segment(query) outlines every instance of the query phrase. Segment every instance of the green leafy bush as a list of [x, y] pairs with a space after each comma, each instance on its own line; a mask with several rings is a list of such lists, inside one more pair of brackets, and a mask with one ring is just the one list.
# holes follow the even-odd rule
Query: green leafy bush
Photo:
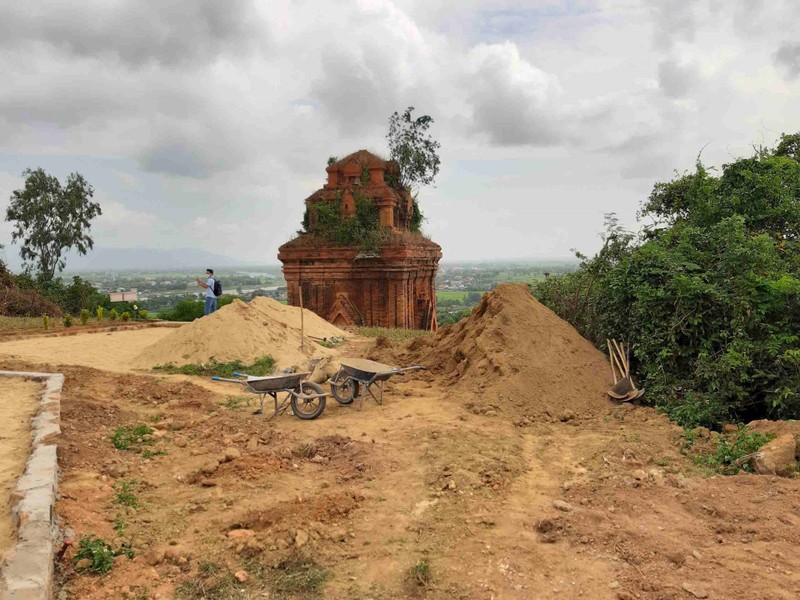
[[750, 456], [765, 444], [774, 438], [775, 434], [766, 434], [748, 431], [746, 427], [741, 427], [735, 432], [720, 436], [717, 441], [714, 451], [709, 453], [702, 453], [695, 455], [695, 462], [710, 468], [719, 473], [730, 475], [735, 474], [741, 470], [752, 471]]
[[138, 313], [138, 318], [142, 320], [147, 320], [148, 316], [148, 311], [146, 310], [139, 310]]
[[349, 217], [342, 214], [342, 201], [340, 197], [335, 200], [322, 202], [316, 205], [317, 218], [316, 233], [330, 242], [343, 246], [354, 246], [364, 251], [371, 252], [378, 252], [387, 235], [386, 230], [380, 227], [379, 209], [358, 190], [354, 193], [355, 201], [355, 214]]
[[63, 323], [64, 327], [68, 328], [72, 327], [73, 323], [73, 319], [72, 315], [68, 314], [64, 317]]
[[[160, 311], [159, 316], [162, 320], [188, 322], [200, 318], [204, 316], [204, 301], [182, 300], [171, 310]], [[217, 298], [217, 307], [220, 308], [234, 301], [235, 296], [224, 295]]]
[[98, 321], [102, 321], [104, 316], [104, 307], [100, 306], [99, 305], [96, 309], [96, 317]]
[[50, 318], [47, 314], [42, 317], [43, 323], [43, 327], [45, 330], [49, 329], [50, 322]]
[[[123, 542], [118, 550], [114, 550], [110, 544], [101, 538], [97, 538], [93, 535], [89, 535], [84, 537], [80, 540], [78, 550], [72, 562], [78, 572], [83, 573], [87, 572], [98, 575], [104, 574], [110, 571], [114, 564], [114, 561], [117, 556], [125, 556], [130, 559], [134, 558], [134, 552], [131, 544]], [[84, 560], [88, 561], [88, 564], [81, 564]]]
[[91, 283], [77, 276], [73, 277], [71, 283], [67, 285], [59, 278], [48, 281], [35, 280], [26, 275], [18, 275], [17, 281], [21, 287], [34, 289], [61, 308], [65, 313], [78, 314], [83, 308], [94, 312], [98, 306], [106, 306], [109, 301], [109, 295], [100, 293]]
[[533, 294], [601, 348], [611, 336], [631, 344], [633, 365], [647, 391], [645, 400], [662, 408], [683, 425], [717, 427], [723, 422], [748, 420], [757, 417], [800, 418], [800, 162], [789, 154], [791, 144], [783, 151], [760, 150], [753, 156], [724, 165], [719, 177], [712, 176], [698, 160], [696, 170], [666, 183], [657, 183], [639, 215], [655, 221], [637, 237], [623, 230], [613, 216], [607, 217], [603, 248], [594, 258], [583, 257], [578, 271], [532, 284]]
[[413, 199], [412, 206], [412, 213], [410, 221], [410, 230], [413, 232], [420, 232], [422, 224], [425, 219], [424, 215], [421, 210], [419, 206], [417, 195], [415, 194]]
[[[111, 570], [115, 558], [118, 554], [114, 551], [111, 545], [102, 539], [90, 535], [80, 539], [78, 551], [73, 559], [73, 563], [80, 572], [87, 571], [96, 574], [104, 574]], [[90, 565], [79, 568], [76, 566], [84, 559], [90, 560]]]
[[112, 309], [109, 313], [109, 318], [111, 321], [115, 321], [119, 318], [119, 314], [116, 309]]
[[80, 314], [80, 318], [81, 324], [85, 326], [87, 324], [90, 317], [90, 313], [88, 309], [81, 309]]
[[131, 315], [129, 312], [125, 311], [120, 315], [120, 319], [124, 322], [126, 322], [130, 321]]

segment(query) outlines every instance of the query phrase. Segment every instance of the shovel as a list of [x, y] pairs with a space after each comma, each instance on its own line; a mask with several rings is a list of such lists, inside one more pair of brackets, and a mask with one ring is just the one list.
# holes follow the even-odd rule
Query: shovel
[[[617, 343], [616, 340], [607, 340], [610, 360], [612, 367], [612, 373], [614, 381], [614, 386], [606, 392], [610, 397], [624, 402], [634, 400], [640, 398], [644, 393], [644, 389], [637, 389], [635, 383], [630, 374], [629, 360], [630, 348], [625, 348], [624, 344]], [[619, 371], [621, 379], [617, 380], [616, 370]]]
[[606, 393], [611, 397], [620, 400], [627, 399], [631, 392], [637, 391], [634, 386], [630, 375], [627, 375], [620, 380]]

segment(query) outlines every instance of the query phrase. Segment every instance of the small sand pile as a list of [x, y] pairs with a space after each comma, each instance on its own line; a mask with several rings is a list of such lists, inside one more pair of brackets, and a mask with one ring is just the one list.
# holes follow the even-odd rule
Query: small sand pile
[[133, 362], [134, 368], [151, 368], [156, 365], [173, 364], [178, 366], [188, 364], [206, 364], [213, 360], [224, 362], [236, 360], [248, 363], [270, 354], [280, 368], [295, 366], [305, 367], [309, 359], [324, 357], [334, 353], [307, 338], [311, 336], [318, 338], [345, 337], [349, 335], [307, 309], [303, 311], [306, 340], [301, 352], [300, 308], [284, 305], [267, 298], [257, 298], [248, 304], [238, 299], [212, 314], [185, 325], [145, 349]]
[[519, 417], [547, 413], [556, 418], [568, 417], [572, 414], [587, 414], [606, 406], [605, 392], [610, 385], [610, 370], [604, 355], [578, 333], [574, 328], [536, 300], [525, 285], [503, 285], [484, 296], [469, 317], [452, 326], [444, 327], [434, 336], [417, 339], [410, 343], [404, 361], [417, 361], [461, 388], [477, 392], [476, 403]]

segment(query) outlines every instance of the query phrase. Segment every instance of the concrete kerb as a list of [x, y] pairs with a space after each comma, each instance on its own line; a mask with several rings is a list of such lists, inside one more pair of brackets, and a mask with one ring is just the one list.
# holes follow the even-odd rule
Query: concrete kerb
[[32, 421], [32, 440], [31, 451], [23, 474], [18, 481], [12, 497], [15, 503], [12, 509], [12, 517], [18, 533], [16, 542], [0, 569], [0, 597], [9, 600], [49, 600], [53, 595], [54, 566], [53, 561], [58, 532], [54, 512], [58, 480], [57, 448], [54, 437], [60, 433], [60, 401], [64, 378], [63, 374], [31, 372], [0, 371], [0, 377], [17, 377], [40, 381], [45, 384], [41, 396], [39, 409]]

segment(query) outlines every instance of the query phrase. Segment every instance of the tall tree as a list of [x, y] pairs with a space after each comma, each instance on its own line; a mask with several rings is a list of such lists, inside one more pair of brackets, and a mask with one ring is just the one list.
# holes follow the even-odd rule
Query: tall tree
[[102, 213], [99, 204], [91, 201], [95, 190], [79, 173], [71, 173], [63, 186], [57, 178], [39, 168], [35, 170], [27, 169], [23, 172], [25, 188], [12, 192], [5, 219], [14, 224], [12, 239], [15, 243], [21, 240], [20, 253], [25, 265], [26, 272], [34, 271], [39, 280], [45, 282], [50, 281], [65, 267], [67, 250], [75, 249], [82, 256], [93, 247], [93, 240], [90, 236], [91, 221]]
[[390, 119], [389, 131], [387, 135], [390, 157], [397, 165], [400, 171], [398, 186], [405, 189], [410, 189], [432, 184], [439, 171], [440, 161], [438, 154], [440, 146], [439, 142], [433, 139], [427, 132], [433, 121], [432, 117], [425, 115], [415, 118], [411, 115], [415, 107], [408, 107], [401, 116], [398, 112], [393, 113]]

